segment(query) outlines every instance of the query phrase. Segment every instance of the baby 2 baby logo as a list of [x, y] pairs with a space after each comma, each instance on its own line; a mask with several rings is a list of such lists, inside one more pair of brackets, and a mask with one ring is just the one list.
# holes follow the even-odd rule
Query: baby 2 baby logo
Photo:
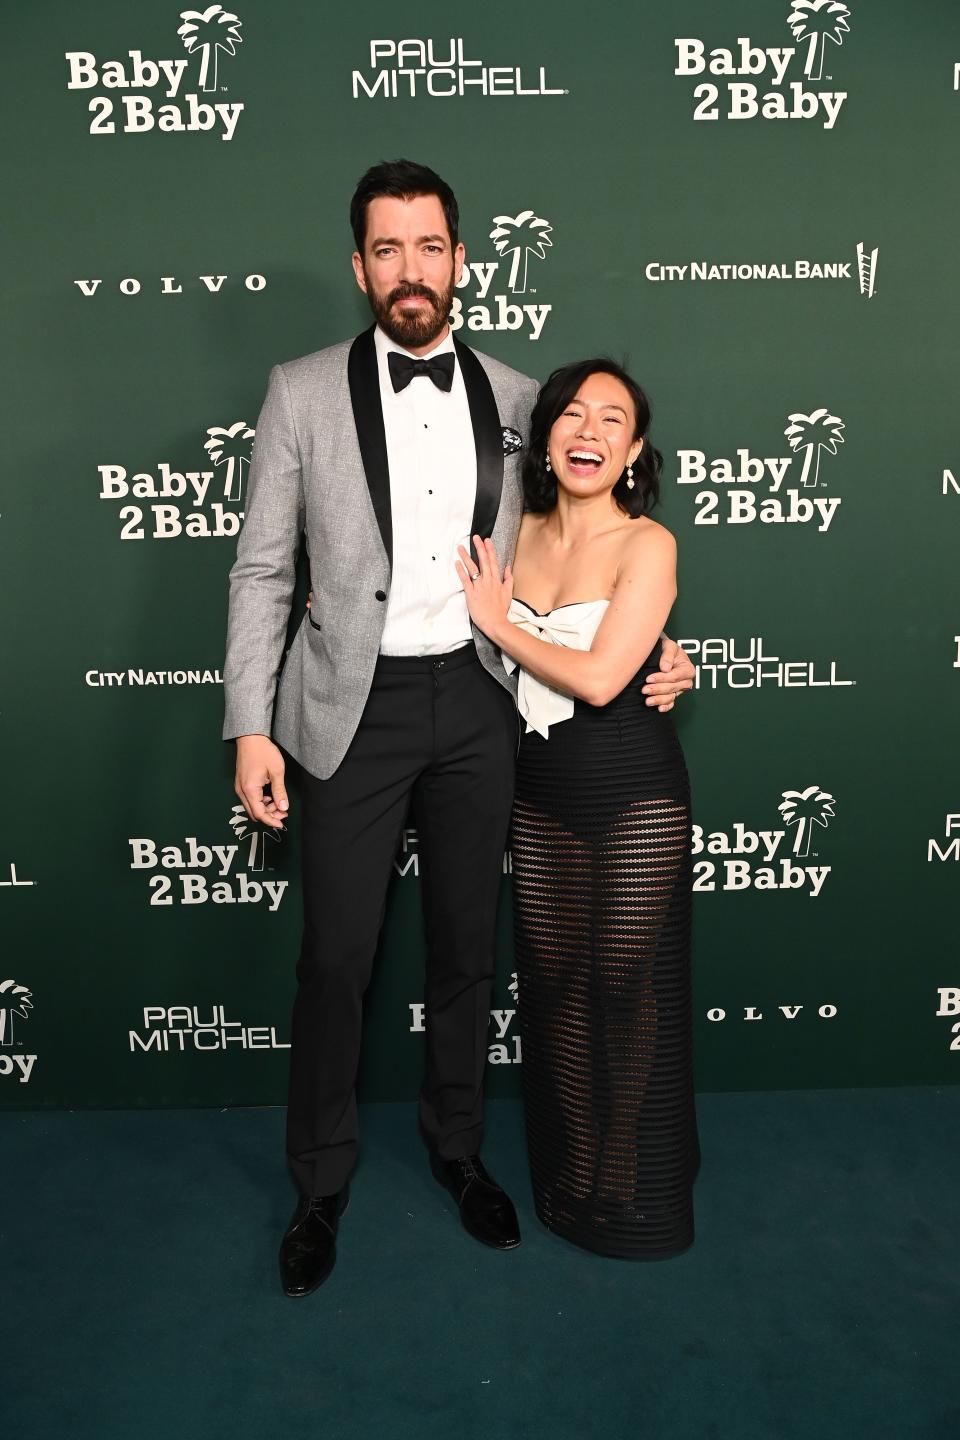
[[118, 507], [119, 540], [190, 538], [235, 538], [245, 515], [242, 509], [246, 474], [250, 463], [255, 430], [241, 420], [227, 427], [208, 426], [204, 447], [213, 469], [180, 472], [164, 461], [147, 471], [132, 472], [119, 463], [98, 465], [99, 499], [107, 502], [148, 501], [152, 503], [123, 503]]
[[[779, 810], [786, 829], [752, 830], [739, 820], [729, 829], [706, 833], [703, 826], [693, 825], [693, 855], [720, 856], [724, 859], [697, 859], [694, 864], [694, 892], [765, 890], [787, 890], [801, 892], [814, 899], [821, 892], [832, 867], [805, 863], [813, 853], [811, 843], [817, 828], [826, 828], [834, 815], [834, 797], [815, 784], [801, 791], [789, 790], [783, 792]], [[792, 848], [788, 836], [788, 830], [793, 834]]]
[[265, 905], [269, 913], [276, 912], [289, 885], [289, 880], [274, 881], [266, 878], [267, 845], [280, 842], [282, 832], [253, 822], [240, 804], [233, 806], [229, 823], [238, 843], [232, 844], [200, 844], [195, 836], [186, 836], [182, 844], [159, 845], [152, 838], [138, 837], [128, 839], [131, 854], [130, 869], [147, 875], [150, 906], [196, 905], [210, 903], [217, 905]]
[[[143, 134], [156, 129], [163, 133], [217, 131], [224, 142], [233, 139], [244, 103], [227, 103], [213, 98], [229, 88], [221, 82], [220, 58], [234, 56], [243, 40], [241, 19], [218, 3], [201, 10], [186, 10], [180, 13], [181, 24], [176, 32], [189, 58], [146, 60], [141, 49], [130, 49], [125, 58], [100, 60], [93, 52], [80, 50], [64, 52], [68, 68], [67, 90], [135, 91], [118, 96], [94, 93], [88, 101], [90, 135]], [[193, 57], [199, 61], [199, 72], [193, 82], [200, 90], [184, 93], [191, 80], [186, 74]]]
[[[822, 462], [825, 455], [833, 456], [844, 441], [844, 421], [822, 406], [809, 413], [791, 412], [783, 433], [793, 454], [761, 457], [752, 455], [748, 448], [737, 449], [735, 457], [712, 456], [698, 449], [677, 450], [677, 484], [701, 486], [695, 497], [695, 525], [743, 525], [758, 522], [765, 525], [814, 523], [817, 532], [826, 533], [841, 503], [841, 497], [819, 497], [816, 490], [826, 484], [827, 465]], [[796, 486], [788, 485], [795, 478]]]
[[552, 245], [552, 224], [527, 208], [514, 215], [502, 214], [493, 217], [493, 228], [488, 236], [501, 260], [465, 262], [457, 290], [473, 290], [472, 296], [454, 298], [450, 316], [450, 327], [455, 331], [464, 327], [473, 332], [507, 331], [524, 333], [531, 342], [540, 338], [552, 307], [529, 299], [536, 295], [539, 265]]
[[[759, 46], [748, 36], [736, 37], [736, 48], [719, 46], [709, 49], [701, 37], [675, 38], [676, 61], [674, 74], [681, 77], [717, 77], [697, 84], [693, 90], [693, 119], [701, 121], [762, 119], [769, 120], [818, 120], [827, 131], [834, 128], [848, 92], [822, 87], [833, 76], [824, 74], [825, 66], [832, 63], [850, 29], [850, 7], [839, 0], [792, 0], [786, 21], [795, 45]], [[801, 71], [803, 78], [791, 78]]]
[[12, 978], [0, 982], [0, 1080], [13, 1076], [19, 1084], [28, 1084], [37, 1059], [37, 1054], [23, 1054], [23, 1041], [20, 1035], [20, 1027], [29, 1020], [33, 1004], [32, 991]]

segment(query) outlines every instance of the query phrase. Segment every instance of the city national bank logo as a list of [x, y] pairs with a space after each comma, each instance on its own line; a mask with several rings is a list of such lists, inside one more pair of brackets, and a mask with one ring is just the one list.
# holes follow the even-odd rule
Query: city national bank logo
[[850, 8], [838, 0], [792, 0], [787, 20], [794, 46], [755, 46], [751, 37], [738, 36], [735, 48], [718, 47], [708, 50], [702, 38], [675, 38], [676, 62], [674, 75], [687, 78], [709, 75], [719, 79], [698, 83], [692, 91], [694, 121], [732, 120], [819, 121], [825, 130], [833, 129], [848, 95], [847, 91], [823, 88], [823, 82], [833, 78], [823, 73], [829, 45], [835, 55], [849, 31]]
[[[126, 58], [100, 61], [94, 53], [86, 51], [64, 52], [68, 68], [67, 90], [134, 91], [118, 97], [96, 93], [88, 101], [90, 135], [145, 134], [157, 129], [162, 133], [217, 131], [224, 142], [233, 139], [244, 104], [215, 100], [212, 96], [229, 88], [220, 83], [220, 57], [235, 55], [242, 40], [242, 21], [218, 3], [201, 10], [183, 10], [178, 35], [189, 58], [148, 60], [139, 49], [128, 50]], [[185, 92], [190, 81], [186, 74], [193, 58], [198, 61], [197, 91]]]
[[[507, 988], [513, 1004], [490, 1009], [489, 1030], [491, 1037], [488, 1046], [488, 1064], [522, 1064], [521, 1036], [516, 1025], [518, 993], [518, 975], [513, 971]], [[410, 1020], [409, 1033], [426, 1033], [426, 1008], [424, 1003], [409, 1003]]]
[[16, 1076], [20, 1084], [28, 1084], [37, 1059], [35, 1054], [24, 1054], [20, 1052], [23, 1042], [18, 1039], [19, 1029], [29, 1019], [33, 1004], [32, 991], [11, 978], [0, 982], [0, 1080]]
[[488, 65], [485, 60], [467, 58], [465, 39], [451, 36], [448, 40], [416, 39], [379, 39], [370, 41], [368, 73], [358, 69], [352, 72], [352, 95], [354, 99], [447, 98], [478, 96], [492, 98], [513, 96], [532, 97], [565, 96], [569, 90], [549, 86], [545, 66], [536, 67], [534, 73], [519, 65]]
[[472, 296], [454, 298], [450, 316], [450, 327], [455, 331], [464, 327], [473, 332], [524, 332], [531, 341], [539, 340], [552, 309], [552, 304], [534, 302], [526, 298], [537, 294], [531, 262], [545, 261], [548, 249], [552, 248], [552, 224], [531, 209], [524, 209], [515, 215], [503, 214], [494, 216], [489, 237], [500, 260], [465, 262], [457, 290], [474, 290]]
[[804, 659], [785, 660], [767, 651], [767, 641], [761, 636], [753, 636], [745, 641], [732, 637], [715, 637], [682, 639], [677, 642], [695, 664], [694, 688], [709, 690], [728, 688], [736, 690], [749, 689], [841, 688], [855, 685], [857, 681], [839, 677], [839, 661], [822, 662]]
[[693, 825], [693, 856], [706, 855], [725, 858], [695, 860], [693, 891], [699, 893], [721, 891], [795, 891], [813, 898], [820, 894], [832, 867], [805, 863], [818, 852], [810, 850], [813, 837], [818, 829], [825, 829], [834, 815], [835, 798], [815, 784], [801, 791], [785, 790], [778, 808], [785, 828], [753, 830], [739, 820], [728, 829], [708, 832], [700, 825]]
[[214, 426], [207, 428], [204, 446], [213, 469], [178, 471], [164, 460], [151, 469], [132, 473], [124, 464], [98, 464], [99, 499], [106, 502], [147, 501], [152, 503], [123, 503], [117, 510], [120, 540], [157, 540], [205, 538], [235, 538], [242, 525], [245, 481], [251, 458], [255, 430], [241, 420], [228, 427]]
[[806, 258], [734, 262], [715, 262], [702, 259], [679, 263], [654, 260], [647, 262], [644, 268], [645, 280], [656, 283], [710, 282], [811, 281], [858, 280], [860, 294], [871, 299], [876, 292], [876, 278], [879, 249], [875, 247], [869, 251], [860, 241], [856, 247], [856, 260], [813, 260]]
[[695, 497], [695, 525], [813, 524], [819, 533], [827, 532], [841, 503], [841, 496], [821, 497], [815, 491], [826, 484], [827, 465], [822, 463], [824, 455], [835, 456], [844, 439], [844, 421], [823, 406], [809, 413], [791, 412], [783, 433], [793, 454], [774, 456], [754, 456], [747, 447], [738, 449], [735, 457], [711, 456], [699, 449], [677, 450], [677, 484], [701, 487]]
[[251, 820], [240, 806], [234, 806], [228, 823], [236, 836], [235, 844], [200, 844], [195, 836], [186, 836], [181, 844], [159, 845], [153, 838], [135, 837], [128, 840], [131, 856], [129, 869], [147, 876], [148, 904], [153, 907], [190, 906], [203, 904], [224, 905], [264, 905], [269, 913], [276, 912], [289, 885], [289, 880], [275, 881], [265, 877], [272, 867], [266, 864], [268, 843], [279, 843], [282, 833]]
[[225, 1053], [235, 1047], [244, 1050], [285, 1050], [290, 1048], [289, 1042], [279, 1042], [274, 1026], [251, 1026], [239, 1021], [227, 1020], [225, 1005], [212, 1005], [208, 1012], [195, 1006], [144, 1006], [142, 1027], [127, 1032], [130, 1052], [182, 1053], [190, 1050]]

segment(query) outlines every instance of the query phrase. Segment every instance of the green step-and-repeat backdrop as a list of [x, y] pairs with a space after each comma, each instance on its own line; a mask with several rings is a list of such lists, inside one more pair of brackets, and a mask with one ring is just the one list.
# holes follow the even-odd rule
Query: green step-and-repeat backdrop
[[[960, 835], [958, 762], [960, 457], [956, 387], [960, 11], [953, 0], [676, 0], [671, 4], [413, 4], [254, 0], [181, 11], [182, 0], [18, 0], [5, 13], [7, 451], [0, 502], [3, 651], [2, 737], [7, 786], [0, 843], [0, 1105], [17, 1106], [218, 1105], [283, 1101], [300, 907], [296, 827], [279, 839], [251, 827], [232, 794], [232, 748], [219, 741], [227, 577], [242, 519], [251, 445], [269, 366], [353, 335], [370, 321], [350, 271], [349, 196], [369, 163], [404, 155], [434, 166], [459, 194], [468, 259], [452, 322], [466, 341], [541, 380], [556, 364], [601, 351], [626, 359], [654, 401], [654, 439], [666, 456], [662, 518], [680, 541], [680, 596], [669, 626], [698, 664], [698, 688], [677, 714], [694, 784], [696, 1066], [702, 1089], [944, 1082], [960, 1075], [960, 960], [954, 940]], [[422, 1063], [422, 933], [417, 835], [404, 835], [367, 1020], [361, 1091], [369, 1099], [413, 1097]], [[509, 857], [505, 857], [499, 982], [490, 1027], [490, 1094], [516, 1094], [522, 1058], [511, 985]]]

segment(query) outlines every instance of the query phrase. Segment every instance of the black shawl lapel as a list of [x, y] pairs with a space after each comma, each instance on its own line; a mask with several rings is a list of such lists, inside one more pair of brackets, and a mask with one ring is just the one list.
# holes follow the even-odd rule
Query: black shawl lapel
[[499, 509], [503, 482], [503, 440], [500, 418], [491, 384], [480, 362], [471, 350], [455, 338], [454, 343], [466, 390], [474, 434], [477, 470], [476, 497], [471, 529], [471, 553], [473, 549], [472, 535], [479, 534], [483, 539], [491, 536]]
[[369, 492], [389, 564], [392, 571], [392, 516], [388, 459], [379, 382], [379, 376], [374, 338], [374, 326], [354, 339], [348, 358], [348, 379], [359, 446]]

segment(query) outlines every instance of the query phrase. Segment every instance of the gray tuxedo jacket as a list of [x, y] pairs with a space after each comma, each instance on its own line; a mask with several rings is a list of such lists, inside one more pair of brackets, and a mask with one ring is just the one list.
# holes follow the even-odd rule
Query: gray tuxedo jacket
[[[336, 770], [355, 734], [371, 685], [385, 619], [393, 561], [390, 483], [373, 328], [354, 339], [274, 368], [256, 430], [243, 528], [231, 574], [225, 673], [225, 740], [252, 733], [269, 734], [313, 775], [326, 779]], [[520, 472], [537, 386], [534, 381], [455, 340], [455, 347], [467, 394], [476, 447], [477, 489], [471, 533], [493, 538], [501, 564], [513, 558], [522, 510]], [[296, 562], [302, 537], [308, 551], [313, 600], [283, 661], [283, 648], [294, 590]], [[476, 649], [485, 668], [508, 690], [512, 685], [491, 642], [474, 629]], [[524, 448], [517, 449], [505, 430], [517, 431]]]

